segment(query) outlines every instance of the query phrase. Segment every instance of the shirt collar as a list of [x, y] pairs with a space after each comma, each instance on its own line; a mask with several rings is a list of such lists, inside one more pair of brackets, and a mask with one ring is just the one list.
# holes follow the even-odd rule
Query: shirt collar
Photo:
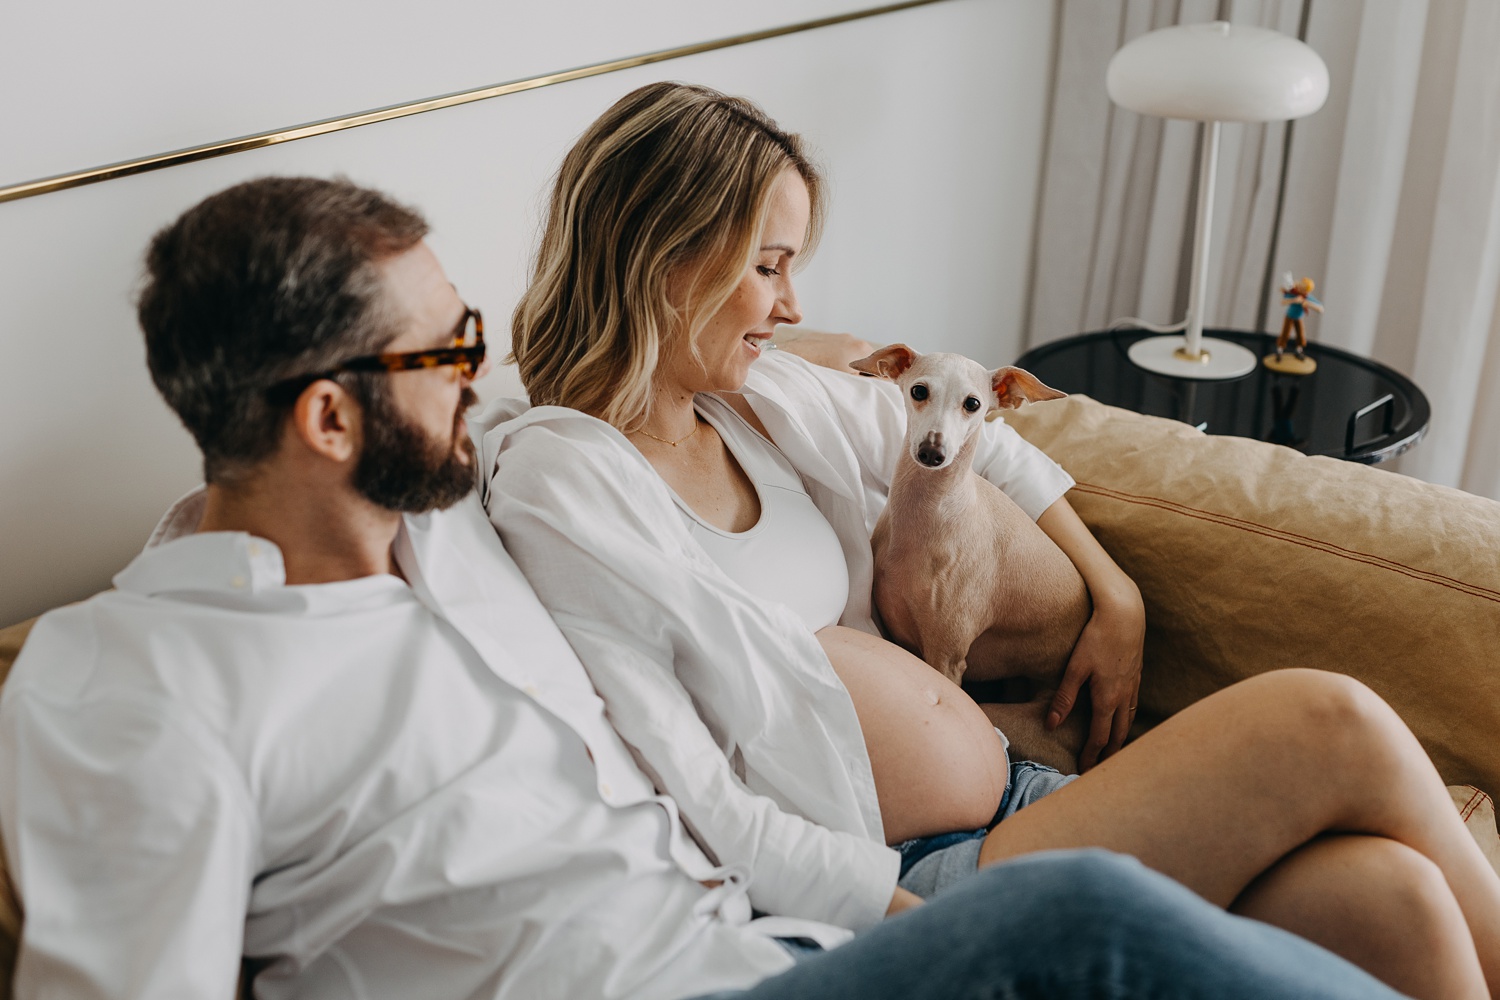
[[[830, 456], [840, 456], [851, 452], [841, 435], [815, 434], [807, 425], [783, 382], [788, 377], [810, 381], [813, 377], [798, 368], [809, 364], [788, 352], [764, 353], [751, 367], [741, 392], [777, 447], [788, 457], [800, 475], [814, 480], [850, 502], [858, 503], [859, 472], [849, 453], [842, 475], [830, 461]], [[826, 397], [826, 393], [819, 393], [815, 382], [801, 387], [804, 404]], [[787, 373], [779, 378], [771, 373], [777, 371]]]
[[208, 532], [162, 542], [145, 550], [114, 578], [114, 585], [120, 590], [149, 596], [174, 591], [224, 591], [242, 593], [262, 593], [285, 585], [285, 573], [281, 551], [272, 543], [243, 532]]
[[[273, 541], [244, 532], [198, 532], [206, 506], [206, 489], [201, 485], [173, 504], [158, 523], [145, 548], [113, 581], [118, 589], [148, 596], [176, 592], [216, 593], [253, 596], [255, 607], [314, 613], [343, 609], [366, 602], [396, 600], [411, 595], [414, 589], [393, 575], [381, 574], [324, 584], [287, 586], [283, 552]], [[412, 543], [413, 526], [426, 524], [434, 515], [404, 515], [392, 548], [404, 574], [421, 590], [421, 575], [418, 569], [418, 550], [427, 558], [426, 548]]]
[[145, 550], [114, 578], [116, 588], [149, 596], [170, 591], [225, 591], [243, 593], [259, 593], [285, 585], [285, 568], [282, 553], [274, 543], [244, 532], [220, 532], [196, 533], [206, 502], [206, 492], [201, 486], [172, 505], [153, 532]]

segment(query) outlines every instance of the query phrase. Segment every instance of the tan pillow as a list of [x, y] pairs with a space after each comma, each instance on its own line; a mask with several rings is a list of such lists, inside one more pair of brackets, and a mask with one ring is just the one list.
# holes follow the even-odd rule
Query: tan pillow
[[34, 618], [0, 630], [0, 685], [4, 682], [20, 651], [21, 647], [38, 619]]
[[1488, 794], [1470, 785], [1449, 786], [1450, 795], [1468, 829], [1493, 867], [1500, 873], [1500, 834], [1497, 830], [1497, 820], [1494, 802]]
[[1500, 789], [1500, 756], [1494, 748], [1500, 724], [1500, 503], [1381, 470], [1242, 438], [1205, 435], [1180, 422], [1145, 416], [1076, 396], [1007, 413], [1007, 422], [1063, 465], [1079, 482], [1068, 498], [1108, 551], [1142, 588], [1148, 625], [1141, 709], [1157, 720], [1228, 684], [1273, 668], [1319, 666], [1358, 677], [1387, 699], [1414, 730], [1448, 783]]

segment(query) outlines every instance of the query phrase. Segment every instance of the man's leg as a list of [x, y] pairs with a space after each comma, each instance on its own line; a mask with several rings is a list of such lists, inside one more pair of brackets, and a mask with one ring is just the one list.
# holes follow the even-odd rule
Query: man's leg
[[865, 933], [841, 948], [800, 961], [796, 967], [745, 992], [721, 994], [727, 1000], [958, 1000], [1106, 998], [1222, 998], [1226, 1000], [1269, 1000], [1273, 998], [1394, 998], [1398, 995], [1349, 963], [1287, 932], [1224, 912], [1173, 881], [1123, 856], [1091, 850], [1033, 854], [985, 869], [924, 905]]

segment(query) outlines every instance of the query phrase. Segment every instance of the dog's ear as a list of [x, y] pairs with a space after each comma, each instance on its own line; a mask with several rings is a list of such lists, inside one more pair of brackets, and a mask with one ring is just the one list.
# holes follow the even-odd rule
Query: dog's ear
[[885, 378], [893, 381], [910, 368], [920, 355], [904, 344], [895, 344], [880, 349], [864, 358], [850, 362], [852, 368], [864, 374]]
[[1037, 402], [1054, 399], [1064, 398], [1067, 394], [1047, 386], [1027, 371], [1013, 367], [1001, 367], [991, 372], [992, 386], [995, 392], [997, 408], [1017, 408], [1024, 402]]

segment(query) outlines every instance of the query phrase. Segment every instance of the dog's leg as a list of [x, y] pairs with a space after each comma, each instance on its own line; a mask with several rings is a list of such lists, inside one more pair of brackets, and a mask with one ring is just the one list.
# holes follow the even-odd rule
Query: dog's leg
[[950, 660], [940, 665], [936, 663], [932, 664], [936, 669], [956, 685], [960, 685], [967, 668], [966, 660], [960, 656], [956, 661]]
[[[961, 622], [975, 619], [942, 620], [934, 617], [918, 620], [922, 649], [921, 658], [955, 684], [961, 685], [969, 666], [968, 654], [977, 636], [971, 629], [963, 628]], [[941, 622], [940, 626], [935, 627], [934, 622]]]
[[1032, 760], [1068, 774], [1078, 773], [1078, 758], [1088, 734], [1088, 711], [1085, 705], [1078, 705], [1061, 726], [1054, 730], [1047, 730], [1044, 720], [1055, 692], [1045, 689], [1030, 701], [1021, 703], [986, 703], [979, 705], [992, 724], [1004, 733], [1011, 744], [1010, 755], [1013, 760]]

